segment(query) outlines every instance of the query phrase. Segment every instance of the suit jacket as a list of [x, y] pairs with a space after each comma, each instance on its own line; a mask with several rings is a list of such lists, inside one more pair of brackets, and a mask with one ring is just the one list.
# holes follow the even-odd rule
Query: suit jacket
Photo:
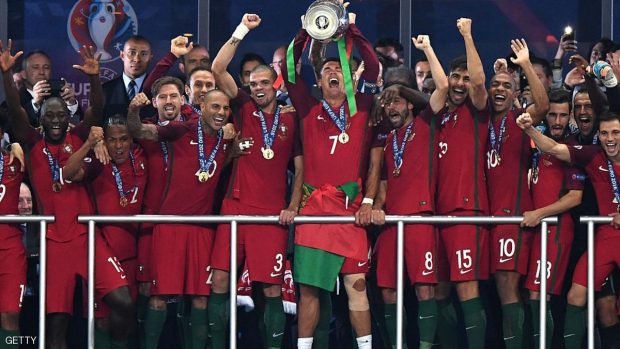
[[[116, 114], [126, 117], [128, 107], [130, 102], [127, 93], [122, 74], [118, 77], [106, 82], [102, 85], [104, 97], [104, 119], [112, 116]], [[150, 104], [140, 111], [141, 119], [152, 117], [156, 111]], [[143, 83], [138, 93], [142, 92]]]

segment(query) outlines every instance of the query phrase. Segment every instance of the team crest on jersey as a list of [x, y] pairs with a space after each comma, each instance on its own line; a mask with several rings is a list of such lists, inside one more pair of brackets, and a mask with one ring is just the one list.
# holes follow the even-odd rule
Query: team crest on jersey
[[65, 144], [63, 148], [64, 152], [70, 154], [73, 152], [73, 149], [71, 144]]
[[140, 168], [143, 172], [145, 169], [145, 167], [144, 162], [141, 161], [139, 167], [140, 165]]
[[15, 166], [11, 166], [13, 165], [9, 166], [9, 173], [10, 171], [9, 175], [14, 176], [16, 172]]
[[279, 126], [279, 130], [278, 135], [280, 139], [285, 140], [288, 138], [288, 127], [284, 124], [283, 123]]
[[77, 0], [72, 8], [67, 19], [67, 33], [70, 43], [76, 51], [85, 46], [95, 46], [97, 54], [101, 55], [101, 62], [105, 63], [119, 59], [119, 52], [123, 47], [123, 43], [132, 35], [138, 34], [138, 22], [136, 13], [130, 3], [126, 0]]

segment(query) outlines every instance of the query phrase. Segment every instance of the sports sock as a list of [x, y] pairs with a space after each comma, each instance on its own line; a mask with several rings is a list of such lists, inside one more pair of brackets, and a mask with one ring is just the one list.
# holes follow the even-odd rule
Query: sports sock
[[358, 349], [371, 349], [372, 347], [372, 335], [365, 335], [367, 336], [358, 337], [356, 338]]
[[457, 348], [455, 332], [457, 334], [457, 321], [456, 312], [450, 298], [449, 297], [445, 299], [437, 300], [438, 314], [437, 334], [442, 348]]
[[586, 306], [578, 306], [567, 304], [566, 310], [564, 332], [564, 341], [566, 349], [580, 349], [586, 329], [586, 318], [585, 316]]
[[470, 349], [480, 348], [484, 348], [486, 327], [486, 316], [480, 298], [476, 297], [466, 301], [461, 302], [462, 307], [467, 338]]
[[[539, 344], [540, 328], [539, 320], [540, 304], [540, 300], [530, 300], [531, 316], [531, 322], [533, 327], [534, 347], [536, 348], [540, 348]], [[548, 303], [546, 318], [546, 348], [551, 348], [553, 336], [554, 327], [554, 323], [551, 311]]]
[[207, 342], [208, 337], [207, 316], [207, 309], [200, 309], [193, 307], [191, 309], [190, 322], [191, 320], [191, 349], [205, 349]]
[[504, 342], [507, 349], [521, 349], [523, 340], [524, 310], [522, 302], [516, 302], [502, 305], [502, 317]]
[[211, 293], [208, 309], [208, 318], [209, 332], [211, 336], [212, 349], [222, 349], [226, 348], [226, 331], [228, 319], [227, 304], [229, 297], [229, 293]]
[[265, 335], [266, 348], [280, 348], [282, 343], [283, 336], [285, 328], [285, 318], [283, 305], [281, 295], [276, 297], [265, 297], [265, 310], [264, 315]]
[[145, 322], [144, 329], [145, 327], [145, 336], [144, 338], [145, 348], [150, 349], [158, 349], [159, 339], [160, 335], [167, 317], [167, 309], [161, 310], [156, 310], [148, 308], [146, 313]]
[[[431, 349], [436, 332], [438, 319], [437, 315], [438, 313], [437, 303], [435, 299], [431, 299], [418, 302], [418, 326], [420, 337], [420, 349]], [[406, 319], [404, 316], [403, 321], [403, 327], [406, 328]]]

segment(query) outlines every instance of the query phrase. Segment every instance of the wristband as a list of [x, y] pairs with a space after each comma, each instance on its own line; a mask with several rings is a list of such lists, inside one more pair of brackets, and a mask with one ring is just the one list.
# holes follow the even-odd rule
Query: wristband
[[374, 203], [374, 199], [369, 198], [365, 197], [364, 199], [363, 197], [362, 204], [368, 204], [373, 205]]
[[240, 23], [236, 28], [232, 35], [232, 37], [233, 37], [239, 40], [243, 40], [243, 39], [249, 32], [250, 31], [249, 28], [242, 23]]

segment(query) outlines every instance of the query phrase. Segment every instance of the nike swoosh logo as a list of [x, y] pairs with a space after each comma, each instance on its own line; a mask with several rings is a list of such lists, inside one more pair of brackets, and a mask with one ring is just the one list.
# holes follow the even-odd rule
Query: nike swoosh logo
[[499, 261], [500, 263], [504, 263], [509, 261], [513, 259], [511, 256], [510, 258], [504, 259], [505, 258], [500, 258]]
[[198, 143], [192, 140], [190, 140], [190, 145], [198, 145]]
[[425, 319], [434, 318], [435, 316], [436, 315], [433, 315], [429, 316], [419, 316], [420, 321], [421, 320]]
[[426, 271], [422, 271], [422, 275], [425, 276], [426, 276], [433, 273], [435, 271], [430, 270], [432, 271], [428, 271], [424, 270]]
[[567, 334], [569, 335], [564, 335], [564, 338], [575, 336], [577, 334]]
[[121, 279], [126, 279], [127, 276], [125, 275], [121, 275]]
[[209, 323], [209, 326], [212, 326], [216, 324], [217, 323]]
[[466, 327], [466, 331], [477, 327], [478, 326], [473, 325], [475, 326]]
[[460, 274], [462, 275], [472, 271], [474, 269], [470, 269], [466, 270], [460, 270]]
[[317, 120], [325, 120], [321, 115], [317, 115]]
[[600, 171], [609, 172], [609, 170], [605, 168], [601, 167], [603, 166], [601, 164], [598, 168]]
[[512, 336], [510, 337], [505, 337], [502, 339], [506, 340], [510, 340], [516, 338], [516, 336]]
[[363, 267], [366, 263], [367, 265], [367, 261], [363, 262], [359, 262], [357, 263], [358, 267]]
[[282, 275], [282, 272], [278, 273], [271, 272], [270, 276], [272, 277], [276, 277]]
[[276, 338], [284, 334], [283, 333], [282, 331], [281, 333], [275, 334], [277, 333], [273, 333], [272, 336], [274, 338]]
[[536, 285], [540, 284], [540, 280], [536, 279], [538, 280], [534, 280], [534, 284], [538, 284]]

